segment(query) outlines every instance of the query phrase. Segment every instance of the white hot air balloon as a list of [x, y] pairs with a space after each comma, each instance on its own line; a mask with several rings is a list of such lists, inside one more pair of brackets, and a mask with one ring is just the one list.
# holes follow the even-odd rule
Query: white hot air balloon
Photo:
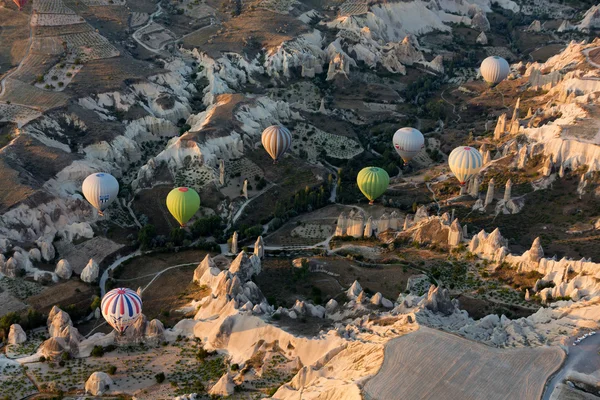
[[82, 185], [82, 192], [89, 203], [98, 210], [99, 215], [103, 215], [103, 211], [116, 199], [119, 191], [119, 185], [116, 179], [111, 174], [105, 173], [95, 173], [88, 176], [84, 181]]
[[396, 131], [393, 137], [393, 144], [396, 151], [406, 163], [410, 162], [424, 147], [424, 136], [420, 131], [414, 128], [405, 127]]
[[462, 146], [454, 149], [450, 154], [448, 160], [449, 166], [461, 185], [462, 186], [474, 176], [479, 173], [483, 165], [483, 158], [480, 152], [475, 148], [467, 146]]
[[480, 69], [481, 74], [485, 81], [490, 84], [495, 85], [501, 82], [507, 78], [509, 74], [510, 70], [509, 64], [504, 58], [496, 56], [492, 56], [485, 59], [482, 63]]

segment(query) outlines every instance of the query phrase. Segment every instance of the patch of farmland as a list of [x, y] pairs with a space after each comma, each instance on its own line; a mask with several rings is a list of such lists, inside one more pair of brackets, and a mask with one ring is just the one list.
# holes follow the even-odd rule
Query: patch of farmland
[[32, 15], [31, 20], [31, 26], [55, 26], [66, 25], [79, 24], [85, 22], [83, 18], [75, 14], [55, 14], [37, 13]]
[[260, 3], [262, 8], [279, 13], [287, 14], [295, 5], [299, 3], [297, 0], [265, 0]]
[[93, 31], [89, 32], [61, 36], [62, 40], [67, 43], [67, 47], [71, 53], [70, 58], [70, 62], [79, 59], [83, 62], [100, 59], [110, 58], [119, 56], [119, 51], [104, 37], [98, 33]]
[[541, 397], [546, 381], [560, 366], [565, 356], [564, 352], [558, 347], [545, 347], [513, 349], [503, 349], [493, 348], [447, 333], [421, 326], [419, 330], [393, 340], [386, 345], [384, 362], [378, 373], [365, 384], [364, 389], [367, 398], [380, 399], [400, 398], [405, 399], [476, 399], [499, 400], [507, 399], [536, 400]]
[[129, 26], [132, 28], [136, 28], [141, 26], [147, 23], [149, 19], [149, 14], [144, 12], [133, 12], [130, 16], [129, 22]]
[[147, 46], [153, 49], [160, 49], [164, 44], [177, 38], [177, 36], [172, 32], [159, 24], [152, 22], [152, 23], [136, 32], [137, 37], [141, 39]]
[[333, 229], [331, 225], [311, 224], [305, 224], [298, 226], [291, 231], [291, 237], [309, 238], [314, 239], [320, 238], [321, 239], [325, 239], [333, 234]]
[[298, 123], [293, 130], [293, 138], [292, 151], [302, 157], [301, 152], [304, 154], [309, 162], [316, 162], [318, 154], [324, 151], [329, 156], [341, 159], [350, 159], [364, 151], [362, 147], [356, 140], [346, 137], [329, 133], [321, 130], [312, 125], [304, 123]]
[[34, 32], [36, 36], [48, 37], [90, 32], [95, 31], [89, 24], [85, 23], [80, 23], [78, 24], [65, 25], [51, 26], [38, 26], [34, 27]]
[[24, 17], [27, 14], [12, 11], [7, 8], [2, 8], [0, 14], [0, 76], [5, 73], [11, 68], [19, 64], [22, 58], [26, 56], [27, 49], [29, 45], [29, 32], [28, 19]]
[[[216, 12], [214, 8], [211, 7], [204, 3], [199, 2], [198, 0], [194, 0], [190, 1], [189, 0], [185, 0], [182, 5], [185, 15], [186, 15], [195, 19], [210, 18], [214, 18]], [[213, 23], [217, 21], [215, 19]]]
[[237, 159], [229, 160], [225, 161], [225, 181], [233, 180], [235, 177], [246, 178], [250, 180], [256, 176], [260, 178], [264, 176], [262, 169], [256, 164], [250, 160], [246, 158]]
[[175, 178], [175, 186], [185, 186], [194, 188], [198, 192], [202, 186], [218, 178], [215, 172], [212, 168], [201, 162], [198, 156], [193, 156], [190, 160], [186, 161], [184, 167], [177, 170]]
[[31, 44], [30, 53], [42, 54], [51, 55], [58, 55], [64, 53], [64, 48], [61, 40], [57, 37], [34, 37]]
[[0, 99], [4, 101], [9, 101], [17, 105], [22, 105], [32, 107], [43, 111], [54, 108], [66, 105], [68, 97], [61, 93], [45, 91], [12, 78], [5, 79], [5, 91]]
[[43, 80], [38, 80], [35, 84], [36, 87], [43, 89], [60, 91], [64, 90], [76, 75], [76, 74], [80, 72], [84, 65], [80, 65], [59, 63], [55, 65], [44, 75]]
[[69, 8], [65, 6], [62, 0], [33, 0], [33, 10], [39, 13], [62, 14], [75, 14], [75, 12]]
[[43, 76], [48, 69], [56, 62], [58, 57], [32, 53], [30, 53], [23, 61], [20, 67], [11, 77], [22, 81], [26, 83], [33, 83], [38, 76]]
[[341, 5], [339, 10], [341, 16], [346, 16], [359, 15], [364, 14], [368, 12], [368, 4], [366, 0], [348, 0]]
[[84, 3], [88, 6], [122, 6], [126, 4], [126, 0], [83, 0]]
[[[30, 121], [41, 116], [41, 113], [31, 108], [13, 104], [6, 104], [0, 103], [0, 122], [8, 121], [15, 122], [20, 127], [24, 125]], [[0, 304], [2, 304], [1, 300]]]

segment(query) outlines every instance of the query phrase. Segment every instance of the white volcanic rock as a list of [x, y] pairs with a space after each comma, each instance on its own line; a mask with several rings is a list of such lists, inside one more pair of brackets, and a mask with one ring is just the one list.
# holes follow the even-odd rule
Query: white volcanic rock
[[484, 12], [477, 12], [473, 17], [471, 21], [471, 27], [472, 27], [478, 30], [485, 32], [490, 30], [490, 23], [487, 18]]
[[7, 260], [6, 261], [4, 255], [0, 255], [0, 272], [10, 278], [14, 278], [17, 277], [18, 269], [18, 264], [17, 260], [12, 257]]
[[327, 314], [331, 314], [335, 312], [338, 307], [338, 303], [336, 300], [332, 299], [330, 299], [326, 304], [325, 308]]
[[388, 308], [390, 309], [394, 307], [394, 303], [386, 298], [384, 297], [382, 297], [381, 300], [381, 305], [386, 308]]
[[89, 283], [91, 283], [95, 282], [98, 278], [99, 274], [99, 267], [96, 261], [92, 259], [90, 259], [86, 266], [82, 271], [80, 275], [80, 279], [84, 282]]
[[153, 319], [147, 324], [145, 332], [145, 336], [149, 338], [156, 338], [160, 339], [164, 338], [164, 330], [165, 332], [164, 326], [161, 321], [157, 319]]
[[541, 22], [538, 20], [534, 20], [529, 26], [527, 29], [530, 32], [539, 32], [542, 30], [541, 26]]
[[265, 72], [270, 76], [278, 77], [282, 76], [288, 78], [290, 77], [290, 68], [301, 67], [301, 76], [311, 78], [323, 72], [322, 64], [325, 64], [327, 56], [325, 52], [322, 48], [323, 40], [321, 33], [317, 30], [313, 30], [312, 32], [300, 35], [293, 40], [284, 42], [277, 47], [268, 50], [266, 54], [266, 59], [264, 63]]
[[194, 271], [193, 279], [193, 283], [194, 282], [200, 283], [202, 276], [208, 271], [214, 268], [218, 270], [217, 265], [209, 254], [207, 254], [203, 260]]
[[573, 25], [567, 20], [563, 20], [563, 21], [557, 30], [557, 32], [561, 33], [564, 32], [575, 29], [574, 28]]
[[600, 28], [600, 4], [591, 7], [585, 14], [582, 21], [574, 28], [583, 31], [590, 31], [594, 29]]
[[67, 279], [67, 281], [71, 277], [73, 272], [72, 268], [69, 263], [66, 259], [62, 259], [57, 263], [56, 267], [55, 272], [57, 276], [63, 279]]
[[212, 396], [222, 396], [226, 397], [230, 396], [234, 393], [235, 389], [235, 385], [233, 381], [233, 378], [230, 372], [226, 372], [208, 392]]
[[452, 222], [448, 235], [448, 245], [452, 247], [457, 246], [462, 243], [463, 237], [463, 231], [458, 221], [458, 219], [456, 219]]
[[264, 244], [263, 237], [259, 236], [255, 242], [254, 251], [253, 250], [254, 255], [261, 259], [264, 258]]
[[90, 394], [94, 396], [99, 396], [107, 393], [111, 390], [111, 386], [115, 384], [114, 383], [110, 376], [104, 372], [97, 371], [91, 374], [85, 384], [85, 392]]
[[487, 45], [488, 43], [488, 39], [486, 34], [482, 31], [478, 36], [476, 39], [476, 43], [483, 45]]
[[253, 275], [258, 275], [261, 270], [261, 266], [260, 259], [253, 254], [250, 258], [245, 251], [241, 251], [238, 255], [232, 262], [229, 268], [229, 272], [234, 275], [237, 275], [241, 281], [245, 283], [249, 281]]
[[52, 359], [57, 357], [61, 355], [64, 351], [68, 349], [68, 346], [63, 338], [59, 338], [51, 337], [42, 343], [39, 348], [38, 353], [47, 358]]
[[27, 336], [25, 332], [19, 324], [12, 324], [9, 331], [8, 338], [8, 344], [11, 345], [17, 345], [23, 343], [27, 341]]
[[36, 248], [33, 248], [29, 250], [29, 258], [34, 261], [39, 262], [41, 261], [42, 257], [40, 250]]
[[456, 309], [455, 305], [451, 301], [448, 289], [441, 289], [435, 285], [431, 285], [428, 293], [426, 298], [423, 300], [423, 304], [426, 308], [435, 313], [441, 313], [445, 315], [449, 315], [453, 313]]
[[361, 286], [358, 281], [355, 280], [349, 289], [348, 289], [346, 293], [349, 299], [356, 299], [360, 294], [363, 290]]
[[51, 337], [60, 337], [64, 329], [68, 326], [72, 326], [72, 322], [69, 314], [65, 312], [56, 306], [53, 306], [50, 312], [47, 320], [48, 332]]

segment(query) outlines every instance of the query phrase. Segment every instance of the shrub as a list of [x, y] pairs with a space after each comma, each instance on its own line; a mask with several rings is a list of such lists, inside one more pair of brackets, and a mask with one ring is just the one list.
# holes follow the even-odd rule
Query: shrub
[[232, 370], [230, 371], [238, 371], [239, 369], [239, 364], [235, 363], [233, 364], [232, 364], [230, 369]]
[[160, 373], [159, 373], [154, 376], [157, 383], [159, 383], [159, 384], [165, 381], [166, 378], [164, 373], [162, 372]]
[[109, 365], [111, 366], [109, 367], [108, 371], [110, 375], [114, 375], [116, 373], [117, 369], [117, 367], [113, 365]]
[[97, 345], [92, 349], [91, 356], [96, 357], [102, 357], [104, 354], [104, 348], [101, 346]]

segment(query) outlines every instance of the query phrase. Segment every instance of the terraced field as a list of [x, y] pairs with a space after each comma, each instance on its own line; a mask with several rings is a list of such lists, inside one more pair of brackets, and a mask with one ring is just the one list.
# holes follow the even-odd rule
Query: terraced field
[[26, 105], [41, 110], [46, 110], [67, 105], [68, 97], [62, 93], [45, 91], [29, 85], [16, 79], [8, 78], [5, 84], [5, 91], [0, 99], [4, 101], [9, 101], [14, 104], [19, 105]]
[[34, 0], [33, 5], [33, 10], [39, 13], [60, 14], [75, 14], [75, 12], [69, 8], [65, 6], [62, 0]]
[[551, 374], [559, 368], [565, 356], [564, 352], [557, 347], [548, 347], [513, 349], [509, 350], [493, 348], [452, 335], [422, 326], [419, 330], [391, 341], [386, 346], [384, 363], [377, 375], [366, 383], [364, 390], [366, 399], [389, 399], [393, 398], [412, 399], [477, 399], [500, 400], [508, 399], [535, 400], [540, 398], [546, 381]]
[[366, 0], [349, 0], [345, 2], [340, 6], [340, 15], [345, 16], [359, 15], [364, 14], [368, 12], [368, 4]]
[[79, 24], [85, 21], [83, 18], [77, 15], [73, 14], [55, 14], [35, 13], [31, 18], [31, 25], [36, 26], [55, 26], [66, 25]]
[[58, 60], [58, 56], [51, 56], [40, 54], [35, 54], [31, 53], [23, 61], [20, 68], [10, 77], [17, 79], [26, 83], [33, 83], [37, 77], [45, 74]]
[[31, 53], [54, 55], [62, 54], [64, 52], [64, 48], [61, 41], [58, 37], [35, 37], [32, 41], [30, 52]]
[[66, 42], [69, 49], [72, 53], [72, 58], [75, 59], [79, 58], [83, 62], [100, 59], [115, 57], [121, 53], [105, 38], [99, 34], [93, 31], [87, 32], [61, 36], [62, 40]]

